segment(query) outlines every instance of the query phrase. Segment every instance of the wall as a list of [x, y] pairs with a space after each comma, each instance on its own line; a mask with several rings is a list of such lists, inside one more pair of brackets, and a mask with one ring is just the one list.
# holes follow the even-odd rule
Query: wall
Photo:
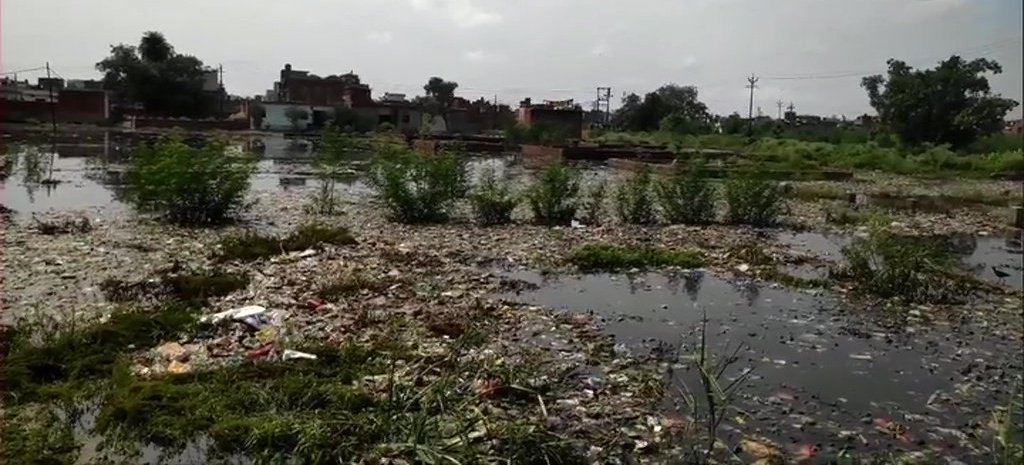
[[376, 104], [372, 106], [367, 106], [352, 108], [356, 113], [362, 117], [372, 120], [375, 127], [379, 126], [382, 122], [391, 122], [399, 132], [408, 133], [418, 133], [422, 123], [422, 112], [415, 108], [405, 105], [398, 105]]
[[521, 148], [521, 156], [524, 167], [532, 169], [545, 167], [551, 164], [563, 161], [563, 155], [564, 149], [559, 147], [535, 145], [523, 145]]
[[[259, 129], [275, 131], [284, 131], [305, 130], [313, 121], [313, 112], [325, 112], [329, 118], [333, 118], [335, 110], [333, 106], [312, 106], [297, 104], [275, 103], [264, 103], [265, 115], [262, 121]], [[288, 109], [294, 107], [307, 110], [308, 118], [300, 122], [297, 129], [288, 118], [287, 113]]]
[[58, 100], [54, 109], [50, 102], [42, 101], [22, 101], [0, 100], [0, 116], [6, 121], [22, 121], [33, 119], [43, 122], [50, 121], [54, 115], [58, 122], [73, 123], [103, 123], [109, 120], [109, 108], [107, 94], [101, 91], [63, 90], [58, 93]]
[[205, 120], [201, 119], [175, 118], [132, 118], [130, 122], [133, 128], [175, 128], [192, 131], [217, 130], [246, 130], [250, 129], [249, 121], [244, 119], [228, 119], [224, 120], [214, 119]]

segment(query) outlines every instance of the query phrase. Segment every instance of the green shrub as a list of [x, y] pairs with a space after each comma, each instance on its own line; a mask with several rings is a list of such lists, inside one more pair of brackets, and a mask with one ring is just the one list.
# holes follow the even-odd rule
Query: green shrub
[[545, 169], [527, 194], [527, 200], [536, 221], [541, 224], [550, 225], [569, 225], [575, 216], [577, 208], [577, 198], [579, 191], [579, 176], [575, 169], [559, 163], [551, 165]]
[[510, 222], [512, 213], [518, 203], [518, 199], [512, 193], [506, 180], [499, 181], [493, 169], [488, 167], [481, 175], [476, 187], [469, 197], [478, 223], [484, 226], [506, 224]]
[[677, 172], [674, 176], [661, 180], [657, 185], [658, 198], [665, 220], [671, 224], [706, 224], [715, 220], [715, 188], [701, 172], [701, 168], [693, 168], [689, 173]]
[[747, 174], [727, 180], [725, 184], [725, 198], [728, 208], [727, 218], [729, 222], [757, 226], [769, 226], [776, 223], [778, 215], [782, 212], [784, 199], [782, 186], [778, 183]]
[[603, 181], [597, 181], [594, 185], [588, 192], [582, 206], [584, 223], [591, 225], [600, 225], [604, 212], [604, 205], [607, 192], [607, 184]]
[[624, 223], [642, 225], [656, 224], [656, 215], [652, 190], [652, 181], [650, 169], [646, 167], [618, 186], [616, 194], [616, 210], [620, 221]]
[[832, 273], [834, 277], [852, 282], [858, 290], [884, 298], [897, 298], [914, 303], [939, 303], [960, 301], [971, 291], [971, 282], [965, 277], [955, 273], [956, 262], [951, 252], [922, 238], [896, 235], [889, 230], [882, 221], [875, 220], [867, 237], [858, 237], [842, 251], [847, 265], [838, 268]]
[[585, 271], [605, 270], [610, 271], [623, 269], [674, 266], [685, 268], [693, 268], [700, 267], [703, 263], [702, 258], [696, 253], [685, 251], [676, 251], [660, 248], [644, 246], [620, 246], [608, 244], [587, 244], [574, 251], [569, 259], [570, 263]]
[[341, 214], [341, 207], [336, 188], [336, 181], [343, 169], [343, 165], [351, 160], [354, 146], [354, 141], [352, 137], [336, 128], [329, 128], [323, 133], [320, 147], [313, 161], [318, 188], [312, 195], [306, 209], [308, 213], [330, 216]]
[[370, 183], [374, 186], [393, 219], [405, 223], [427, 223], [447, 221], [454, 203], [466, 195], [467, 185], [464, 162], [456, 156], [446, 153], [428, 156], [418, 154], [405, 147], [391, 145], [381, 148], [372, 163], [370, 171]]
[[128, 197], [135, 207], [142, 211], [158, 213], [177, 224], [210, 224], [222, 222], [240, 209], [256, 168], [254, 159], [241, 154], [230, 153], [222, 142], [213, 142], [199, 148], [190, 147], [177, 137], [167, 141], [141, 147], [131, 160], [126, 177]]

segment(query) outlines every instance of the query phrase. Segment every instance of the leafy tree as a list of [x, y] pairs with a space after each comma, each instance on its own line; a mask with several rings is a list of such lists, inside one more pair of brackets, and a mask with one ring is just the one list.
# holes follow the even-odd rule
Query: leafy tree
[[746, 123], [743, 117], [735, 112], [728, 116], [720, 119], [721, 131], [726, 134], [738, 134], [743, 133], [746, 129]]
[[206, 108], [213, 105], [206, 105], [208, 97], [203, 92], [204, 75], [206, 68], [201, 60], [193, 56], [177, 53], [163, 35], [157, 32], [146, 32], [137, 47], [123, 44], [112, 46], [110, 55], [95, 65], [103, 75], [104, 88], [111, 91], [118, 100], [142, 103], [148, 112], [173, 116], [203, 116]]
[[712, 119], [706, 105], [699, 101], [696, 87], [667, 84], [645, 95], [642, 101], [637, 94], [630, 94], [623, 98], [622, 107], [616, 112], [613, 122], [616, 126], [635, 131], [649, 131], [661, 129], [686, 134], [710, 133]]
[[428, 113], [436, 115], [445, 115], [452, 105], [454, 101], [455, 97], [454, 93], [458, 86], [456, 82], [452, 81], [448, 81], [436, 76], [430, 78], [424, 88], [426, 95], [415, 99], [414, 103], [422, 104]]
[[867, 91], [871, 105], [878, 112], [881, 122], [899, 135], [903, 142], [912, 145], [927, 143], [949, 144], [955, 147], [962, 147], [984, 136], [1001, 130], [1004, 115], [1018, 104], [1014, 101], [992, 94], [985, 73], [999, 74], [1002, 70], [997, 62], [986, 59], [966, 61], [955, 54], [932, 69], [917, 70], [898, 60], [889, 59], [887, 76], [877, 75], [865, 77], [861, 84]]

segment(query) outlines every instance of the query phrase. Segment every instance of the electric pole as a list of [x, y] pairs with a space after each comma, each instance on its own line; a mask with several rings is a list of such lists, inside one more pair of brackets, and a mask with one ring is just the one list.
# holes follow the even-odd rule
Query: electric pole
[[754, 90], [759, 79], [759, 78], [752, 74], [748, 79], [748, 86], [746, 87], [750, 89], [750, 96], [748, 114], [748, 136], [751, 136], [753, 133], [753, 106]]
[[597, 100], [598, 110], [600, 111], [603, 105], [605, 115], [604, 118], [604, 124], [609, 124], [610, 120], [610, 106], [612, 89], [609, 87], [597, 87]]
[[784, 103], [781, 99], [776, 102], [776, 103], [778, 110], [778, 119], [781, 120], [783, 115], [782, 114], [782, 110]]
[[[56, 114], [56, 103], [53, 92], [53, 83], [51, 75], [51, 70], [48, 60], [46, 64], [47, 80], [47, 84], [51, 117], [51, 126], [52, 130], [51, 139], [51, 148], [50, 161], [47, 180], [52, 180], [52, 174], [55, 156], [57, 151], [56, 144], [57, 137]], [[48, 182], [48, 193], [50, 187], [52, 184]]]

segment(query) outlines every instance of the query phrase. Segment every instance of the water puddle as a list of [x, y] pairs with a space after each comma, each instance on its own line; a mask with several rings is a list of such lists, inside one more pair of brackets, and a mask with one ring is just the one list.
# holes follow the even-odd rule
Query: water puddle
[[[975, 454], [952, 434], [1008, 397], [1007, 388], [1021, 371], [1020, 359], [1000, 348], [1011, 342], [967, 326], [938, 325], [895, 332], [872, 322], [873, 309], [843, 309], [840, 303], [830, 298], [724, 280], [700, 271], [669, 277], [652, 273], [632, 276], [604, 274], [551, 277], [528, 272], [511, 272], [510, 277], [537, 285], [508, 298], [526, 303], [591, 312], [603, 318], [622, 350], [651, 350], [677, 362], [670, 384], [685, 386], [698, 393], [701, 385], [691, 363], [678, 361], [697, 351], [697, 329], [706, 310], [710, 349], [720, 355], [740, 342], [747, 346], [727, 376], [752, 368], [754, 376], [735, 404], [736, 412], [729, 415], [728, 440], [734, 445], [745, 434], [762, 434], [785, 446], [811, 445], [835, 453], [846, 447], [868, 452], [893, 448], [909, 450], [933, 449], [959, 458]], [[907, 433], [893, 434], [884, 428], [892, 424], [904, 425]]]

